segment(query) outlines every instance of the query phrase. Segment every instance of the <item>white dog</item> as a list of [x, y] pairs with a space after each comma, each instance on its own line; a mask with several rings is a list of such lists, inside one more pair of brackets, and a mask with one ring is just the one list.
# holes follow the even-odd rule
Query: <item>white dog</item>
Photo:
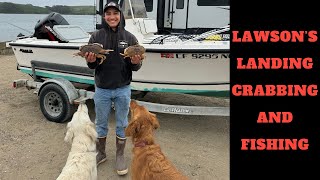
[[97, 132], [96, 132], [94, 123], [90, 119], [88, 113], [88, 109], [85, 103], [80, 103], [78, 109], [74, 114], [72, 118], [71, 122], [68, 123], [66, 135], [64, 141], [72, 144], [67, 161], [62, 171], [57, 180], [96, 180], [97, 176], [96, 155], [97, 155], [96, 148]]

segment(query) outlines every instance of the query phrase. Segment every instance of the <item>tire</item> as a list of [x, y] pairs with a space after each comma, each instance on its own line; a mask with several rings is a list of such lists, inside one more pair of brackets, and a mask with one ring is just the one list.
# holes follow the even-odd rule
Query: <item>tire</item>
[[69, 100], [67, 95], [65, 91], [58, 85], [54, 83], [50, 83], [50, 84], [45, 85], [40, 92], [39, 97], [41, 111], [46, 118], [47, 120], [58, 123], [63, 123], [69, 120], [72, 116], [74, 112], [74, 106], [69, 103]]

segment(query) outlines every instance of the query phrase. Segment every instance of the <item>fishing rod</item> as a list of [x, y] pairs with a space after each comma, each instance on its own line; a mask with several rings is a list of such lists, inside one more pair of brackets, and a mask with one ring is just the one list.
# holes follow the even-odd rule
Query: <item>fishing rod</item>
[[26, 29], [25, 29], [13, 24], [8, 22], [3, 22], [9, 24], [20, 29], [25, 31], [31, 34], [32, 34], [34, 33], [30, 31]]

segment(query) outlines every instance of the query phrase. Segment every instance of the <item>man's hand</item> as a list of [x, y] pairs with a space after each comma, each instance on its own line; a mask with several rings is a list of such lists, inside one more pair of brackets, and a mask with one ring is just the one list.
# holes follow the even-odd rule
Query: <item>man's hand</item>
[[86, 52], [85, 54], [85, 58], [87, 62], [92, 63], [96, 61], [96, 55], [94, 53], [90, 52]]
[[134, 55], [136, 56], [132, 56], [131, 59], [131, 63], [134, 64], [138, 64], [144, 59], [139, 55]]

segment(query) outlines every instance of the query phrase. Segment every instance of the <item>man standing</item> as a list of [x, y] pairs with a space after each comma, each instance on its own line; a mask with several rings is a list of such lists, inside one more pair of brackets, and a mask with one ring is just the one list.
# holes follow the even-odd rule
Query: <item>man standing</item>
[[98, 152], [97, 159], [97, 165], [107, 160], [105, 151], [106, 139], [108, 132], [108, 118], [111, 110], [112, 102], [114, 102], [116, 123], [116, 167], [118, 175], [123, 175], [127, 174], [128, 170], [124, 157], [124, 150], [126, 142], [126, 139], [124, 131], [128, 124], [128, 118], [131, 95], [131, 90], [130, 85], [132, 78], [132, 71], [138, 71], [141, 67], [143, 58], [138, 55], [128, 58], [124, 58], [119, 53], [123, 53], [125, 48], [132, 45], [138, 44], [136, 37], [132, 34], [124, 29], [124, 20], [123, 15], [118, 4], [111, 2], [104, 6], [104, 17], [103, 28], [94, 32], [91, 36], [89, 43], [98, 43], [102, 44], [104, 49], [110, 49], [114, 50], [107, 55], [105, 61], [99, 65], [100, 59], [96, 57], [94, 53], [86, 53], [85, 57], [89, 68], [95, 69], [95, 93], [94, 98], [96, 118], [96, 129], [98, 133], [98, 137], [97, 148]]

